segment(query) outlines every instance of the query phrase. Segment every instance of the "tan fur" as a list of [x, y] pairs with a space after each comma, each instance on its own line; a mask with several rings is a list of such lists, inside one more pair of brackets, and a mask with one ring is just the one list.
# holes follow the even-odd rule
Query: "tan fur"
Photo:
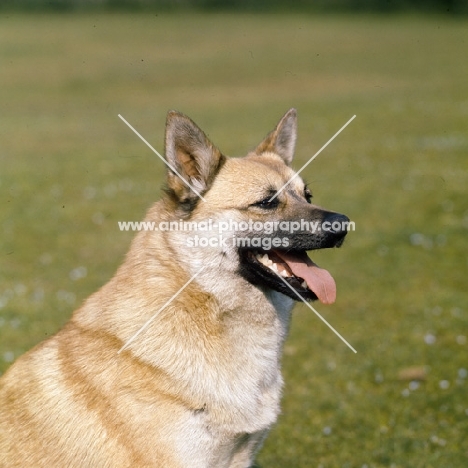
[[[281, 293], [254, 286], [238, 275], [237, 253], [228, 249], [186, 248], [187, 232], [142, 232], [137, 234], [123, 264], [109, 282], [85, 301], [62, 330], [17, 360], [0, 381], [0, 467], [37, 468], [106, 468], [151, 467], [178, 468], [248, 468], [278, 414], [282, 382], [279, 365], [293, 301]], [[203, 204], [170, 169], [168, 175], [168, 195], [149, 209], [146, 220], [155, 221], [221, 219], [263, 219], [264, 215], [249, 208], [269, 185], [278, 189], [295, 173], [287, 166], [292, 158], [296, 134], [296, 113], [292, 109], [254, 152], [241, 159], [227, 159], [200, 133], [193, 136], [190, 120], [174, 112], [169, 114], [166, 135], [166, 156], [207, 199]], [[294, 199], [285, 192], [284, 201], [275, 213], [276, 218], [294, 215]], [[162, 306], [203, 266], [205, 270], [162, 310]], [[153, 316], [153, 322], [124, 351], [117, 352]], [[300, 194], [305, 188], [299, 177], [288, 190]]]

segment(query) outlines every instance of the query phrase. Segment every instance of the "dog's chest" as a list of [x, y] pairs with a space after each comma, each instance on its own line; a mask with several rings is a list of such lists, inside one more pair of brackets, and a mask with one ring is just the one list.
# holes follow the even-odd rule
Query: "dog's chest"
[[230, 432], [239, 433], [250, 433], [258, 431], [270, 426], [275, 422], [279, 411], [279, 404], [283, 382], [280, 369], [280, 364], [283, 345], [288, 329], [290, 314], [290, 307], [285, 307], [280, 310], [275, 309], [271, 307], [269, 318], [264, 310], [261, 317], [254, 317], [258, 310], [244, 310], [244, 314], [251, 314], [250, 321], [234, 316], [228, 325], [228, 331], [225, 338], [226, 362], [219, 362], [219, 367], [214, 373], [211, 382], [210, 394], [214, 396], [211, 408], [208, 404], [206, 416], [212, 414], [216, 420], [218, 410], [227, 424]]

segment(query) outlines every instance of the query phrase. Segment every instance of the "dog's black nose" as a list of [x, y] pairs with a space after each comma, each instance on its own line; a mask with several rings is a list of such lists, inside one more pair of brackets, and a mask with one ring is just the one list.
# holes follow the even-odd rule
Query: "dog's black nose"
[[337, 236], [344, 236], [348, 232], [349, 228], [350, 219], [346, 216], [338, 213], [331, 213], [326, 216], [322, 223], [322, 228], [329, 233], [333, 234]]

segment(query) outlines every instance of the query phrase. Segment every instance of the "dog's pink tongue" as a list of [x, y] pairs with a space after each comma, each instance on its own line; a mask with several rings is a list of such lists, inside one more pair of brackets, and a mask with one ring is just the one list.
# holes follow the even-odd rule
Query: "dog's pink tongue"
[[333, 278], [328, 271], [319, 267], [307, 256], [306, 252], [298, 253], [294, 253], [275, 250], [275, 252], [289, 267], [294, 275], [305, 280], [310, 290], [314, 292], [320, 301], [325, 304], [332, 304], [336, 299], [336, 284]]

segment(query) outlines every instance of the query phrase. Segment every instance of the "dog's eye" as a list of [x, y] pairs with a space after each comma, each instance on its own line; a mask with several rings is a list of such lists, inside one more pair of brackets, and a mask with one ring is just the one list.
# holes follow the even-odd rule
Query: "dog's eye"
[[271, 195], [266, 198], [258, 202], [253, 204], [253, 206], [258, 207], [265, 209], [273, 209], [277, 207], [279, 202], [278, 201], [277, 197], [272, 200], [273, 199], [271, 199], [273, 195]]
[[304, 196], [309, 204], [311, 203], [312, 197], [313, 197], [311, 192], [308, 188], [307, 185], [304, 190]]

